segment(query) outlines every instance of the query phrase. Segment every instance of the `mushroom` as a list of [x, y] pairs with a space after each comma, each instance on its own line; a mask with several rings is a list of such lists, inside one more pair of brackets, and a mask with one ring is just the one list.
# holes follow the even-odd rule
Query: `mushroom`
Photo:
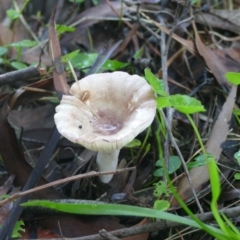
[[[56, 113], [54, 117], [57, 129], [67, 139], [74, 143], [78, 143], [88, 149], [98, 152], [96, 161], [99, 171], [107, 171], [116, 170], [118, 162], [119, 153], [121, 148], [133, 140], [137, 135], [148, 127], [153, 121], [156, 111], [156, 101], [154, 93], [151, 87], [144, 78], [137, 75], [130, 75], [125, 72], [116, 71], [112, 73], [102, 73], [90, 75], [74, 83], [70, 89], [70, 95], [64, 95], [60, 103], [56, 108]], [[113, 178], [113, 174], [99, 176], [102, 182], [107, 183]]]

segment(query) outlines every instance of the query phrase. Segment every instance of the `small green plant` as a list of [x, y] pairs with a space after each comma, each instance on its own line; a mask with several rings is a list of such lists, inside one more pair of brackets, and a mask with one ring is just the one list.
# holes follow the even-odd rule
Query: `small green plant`
[[[68, 60], [69, 59], [70, 60], [73, 67], [74, 68], [82, 70], [87, 73], [88, 69], [86, 68], [90, 68], [96, 60], [98, 56], [98, 54], [96, 53], [80, 53], [79, 50], [77, 50], [75, 51], [70, 53], [65, 56], [62, 57], [62, 61], [66, 63]], [[129, 66], [129, 63], [126, 63], [120, 62], [116, 60], [106, 60], [102, 67], [103, 70], [111, 71], [115, 71], [122, 68]]]
[[[16, 221], [18, 222], [16, 223], [12, 233], [12, 238], [20, 238], [21, 236], [20, 231], [23, 232], [25, 232], [25, 229], [23, 228], [24, 226], [24, 222], [22, 220], [18, 220], [20, 221]], [[10, 196], [7, 194], [2, 195], [0, 196], [0, 200], [2, 200], [7, 198]], [[3, 225], [0, 225], [0, 230], [2, 226]], [[0, 157], [1, 159], [1, 155]]]
[[[190, 115], [199, 112], [205, 111], [205, 110], [200, 101], [191, 97], [177, 94], [178, 95], [167, 96], [161, 93], [164, 97], [164, 104], [161, 103], [162, 97], [157, 98], [158, 107], [161, 108], [164, 106], [172, 107], [186, 115], [193, 128], [198, 140], [202, 150], [203, 154], [203, 158], [207, 164], [210, 177], [210, 183], [212, 190], [211, 210], [212, 210], [214, 217], [222, 231], [226, 234], [227, 238], [226, 239], [238, 239], [240, 235], [239, 231], [235, 227], [226, 216], [219, 214], [219, 210], [217, 208], [217, 201], [220, 195], [220, 188], [221, 190], [219, 175], [217, 166], [215, 160], [211, 155], [206, 153], [203, 143], [197, 128], [195, 124]], [[168, 174], [167, 176], [168, 180], [175, 198], [176, 198], [182, 207], [188, 214], [194, 220], [206, 231], [211, 235], [216, 237], [216, 232], [212, 231], [209, 229], [205, 228], [204, 224], [198, 219], [194, 215], [188, 208], [178, 195], [175, 188], [173, 187]], [[145, 71], [145, 75], [147, 71], [146, 79], [147, 79], [158, 96], [159, 92], [159, 86], [157, 86], [158, 79], [152, 75], [149, 74], [149, 70]], [[233, 73], [229, 73], [225, 76], [230, 82], [237, 85], [240, 84], [240, 74]], [[218, 235], [217, 239], [225, 239]], [[148, 77], [151, 76], [151, 78]]]
[[[23, 40], [23, 41], [13, 43], [5, 45], [6, 46], [0, 46], [0, 64], [4, 64], [10, 66], [11, 66], [16, 69], [21, 69], [26, 68], [26, 64], [25, 64], [21, 62], [21, 58], [22, 48], [25, 47], [31, 47], [36, 45], [37, 44], [36, 41], [27, 40]], [[7, 15], [10, 20], [11, 20], [8, 27], [10, 28], [11, 24], [15, 21], [18, 21], [23, 11], [29, 2], [29, 0], [25, 0], [20, 10], [12, 9], [8, 9], [6, 12]], [[9, 47], [12, 47], [16, 49], [17, 51], [17, 60], [15, 61], [9, 61], [6, 56]], [[6, 37], [7, 39], [11, 40], [10, 35]]]
[[154, 196], [159, 197], [163, 195], [167, 196], [165, 197], [169, 197], [169, 196], [172, 192], [172, 190], [167, 186], [166, 182], [162, 181], [160, 181], [158, 182], [153, 184], [155, 187], [155, 189], [153, 193]]
[[[21, 60], [22, 49], [25, 47], [32, 47], [36, 45], [37, 43], [36, 41], [28, 40], [23, 40], [19, 42], [16, 42], [9, 44], [0, 47], [0, 63], [1, 63], [12, 66], [13, 68], [18, 69], [23, 69], [27, 67], [26, 64], [22, 63]], [[7, 52], [9, 47], [12, 47], [16, 49], [17, 51], [17, 60], [15, 61], [9, 61], [5, 55]]]
[[[181, 165], [181, 161], [179, 157], [177, 156], [170, 156], [168, 168], [168, 174], [171, 174], [175, 172], [179, 169]], [[161, 159], [157, 161], [155, 165], [157, 166], [155, 167], [159, 167], [154, 171], [154, 176], [157, 177], [163, 177], [164, 175], [164, 159]]]
[[[61, 24], [60, 26], [60, 24], [56, 24], [56, 28], [58, 35], [59, 38], [61, 35], [62, 34], [70, 32], [74, 32], [76, 29], [75, 27], [71, 27], [66, 25]], [[48, 24], [45, 26], [49, 28], [50, 25]]]
[[[16, 223], [12, 233], [12, 236], [10, 237], [15, 238], [21, 238], [21, 233], [19, 232], [25, 232], [25, 231], [24, 227], [23, 229], [24, 223], [22, 220], [18, 220], [20, 221], [16, 221], [18, 222]], [[0, 224], [0, 230], [2, 226]]]
[[194, 168], [206, 165], [206, 158], [208, 159], [212, 158], [212, 155], [208, 154], [204, 155], [205, 154], [201, 154], [199, 155], [196, 157], [195, 157], [193, 161], [187, 163], [188, 168], [189, 170]]

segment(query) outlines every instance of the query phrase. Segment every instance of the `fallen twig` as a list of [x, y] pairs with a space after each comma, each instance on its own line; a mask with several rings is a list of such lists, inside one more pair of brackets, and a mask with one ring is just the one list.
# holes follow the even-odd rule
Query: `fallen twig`
[[103, 175], [112, 174], [128, 171], [134, 170], [136, 168], [134, 167], [129, 167], [131, 168], [118, 169], [113, 171], [109, 171], [99, 172], [93, 171], [83, 174], [77, 174], [79, 175], [69, 177], [59, 180], [37, 187], [27, 190], [23, 192], [19, 192], [13, 195], [8, 198], [1, 201], [0, 202], [0, 206], [4, 206], [3, 205], [16, 199], [30, 194], [34, 192], [35, 192], [51, 187], [68, 182], [78, 180], [83, 178], [99, 176]]
[[9, 84], [20, 81], [27, 80], [31, 79], [38, 78], [45, 74], [46, 72], [45, 68], [35, 67], [31, 66], [24, 69], [14, 71], [10, 72], [0, 75], [0, 86], [6, 85]]

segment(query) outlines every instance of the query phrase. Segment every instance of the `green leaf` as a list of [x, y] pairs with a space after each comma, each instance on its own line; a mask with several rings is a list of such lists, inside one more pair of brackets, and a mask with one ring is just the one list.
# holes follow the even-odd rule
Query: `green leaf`
[[141, 47], [134, 55], [134, 57], [133, 55], [134, 59], [138, 59], [142, 56], [143, 50]]
[[32, 40], [27, 39], [25, 40], [24, 40], [17, 42], [12, 43], [6, 46], [19, 47], [32, 47], [38, 44], [37, 43], [36, 41], [32, 41]]
[[159, 197], [163, 195], [164, 194], [168, 197], [172, 192], [170, 188], [168, 188], [167, 184], [163, 181], [159, 181], [159, 182], [152, 184], [155, 186], [155, 190], [153, 191], [153, 195], [157, 197]]
[[[56, 29], [58, 34], [61, 34], [69, 32], [73, 32], [77, 29], [74, 27], [72, 27], [65, 25], [56, 24]], [[46, 25], [49, 29], [50, 24], [46, 24]]]
[[229, 73], [225, 73], [227, 74], [225, 75], [228, 81], [233, 84], [235, 85], [239, 85], [240, 83], [240, 73], [231, 72], [227, 72]]
[[[96, 53], [80, 53], [71, 59], [71, 62], [74, 68], [82, 69], [91, 67], [95, 61], [98, 56], [98, 54]], [[103, 64], [102, 69], [111, 71], [115, 71], [121, 68], [125, 67], [129, 65], [128, 63], [123, 63], [116, 60], [108, 60]]]
[[24, 63], [20, 62], [14, 61], [12, 63], [11, 61], [11, 66], [19, 70], [22, 69], [26, 68], [27, 67]]
[[3, 63], [4, 59], [3, 61], [3, 58], [0, 58], [0, 64]]
[[87, 68], [91, 67], [95, 60], [96, 60], [97, 56], [97, 54], [93, 53], [95, 54], [80, 53], [78, 54], [74, 57], [71, 59], [71, 63], [73, 67], [73, 68], [84, 69], [82, 68]]
[[170, 203], [168, 201], [164, 200], [156, 200], [154, 203], [154, 209], [158, 210], [163, 211], [167, 210], [170, 206]]
[[69, 0], [69, 2], [82, 3], [86, 0]]
[[7, 51], [7, 48], [5, 47], [0, 46], [0, 56], [4, 55]]
[[211, 192], [212, 198], [210, 206], [211, 206], [211, 210], [215, 219], [222, 230], [223, 232], [227, 233], [228, 230], [230, 230], [228, 226], [225, 223], [219, 213], [218, 205], [217, 202], [221, 192], [221, 187], [220, 183], [221, 183], [220, 179], [217, 165], [215, 160], [213, 156], [212, 159], [208, 161], [208, 165], [209, 171], [211, 174], [209, 175], [210, 177]]
[[240, 180], [240, 173], [236, 173], [235, 172], [234, 177], [236, 180]]
[[163, 81], [159, 79], [152, 73], [150, 69], [146, 68], [145, 69], [145, 77], [153, 89], [156, 93], [162, 96], [167, 96], [167, 94], [166, 94]]
[[169, 100], [169, 97], [160, 97], [156, 99], [157, 101], [157, 106], [159, 109], [167, 107], [171, 107], [172, 106]]
[[21, 238], [21, 234], [19, 233], [20, 231], [25, 232], [25, 229], [21, 227], [24, 226], [24, 222], [21, 220], [19, 221], [17, 221], [13, 230], [12, 234], [12, 238]]
[[73, 32], [77, 29], [75, 27], [71, 27], [69, 26], [56, 24], [56, 29], [59, 34], [60, 34], [68, 32]]
[[140, 147], [141, 145], [141, 141], [137, 139], [133, 139], [131, 142], [124, 146], [125, 148], [129, 148]]
[[191, 0], [191, 5], [193, 5], [200, 2], [202, 0]]
[[[168, 173], [171, 174], [175, 172], [181, 165], [181, 161], [179, 157], [177, 156], [170, 156], [169, 162], [169, 166]], [[164, 170], [163, 168], [159, 168], [154, 171], [154, 176], [159, 177], [165, 176], [164, 175]], [[156, 163], [156, 166], [163, 167], [163, 162], [162, 160], [158, 160]]]
[[75, 51], [69, 53], [63, 56], [62, 55], [62, 59], [61, 57], [62, 62], [67, 63], [69, 58], [69, 60], [71, 60], [75, 58], [79, 53], [79, 50], [75, 50]]
[[19, 17], [21, 14], [17, 11], [13, 9], [9, 9], [8, 11], [7, 9], [7, 16], [12, 20], [19, 18]]
[[240, 150], [234, 154], [234, 156], [240, 166]]
[[92, 2], [95, 6], [99, 4], [100, 4], [100, 0], [92, 0]]
[[[17, 221], [14, 227], [11, 237], [14, 238], [21, 238], [21, 233], [20, 235], [19, 231], [25, 232], [25, 229], [21, 227], [24, 226], [24, 222], [22, 220], [18, 220], [20, 221]], [[2, 225], [0, 225], [0, 230], [2, 227]]]
[[102, 68], [103, 70], [114, 71], [118, 70], [119, 69], [127, 67], [129, 64], [130, 63], [126, 63], [120, 62], [116, 60], [109, 60], [109, 59], [103, 64]]
[[194, 161], [188, 162], [187, 165], [189, 169], [195, 168], [198, 167], [205, 165], [206, 165], [206, 157], [209, 161], [212, 159], [212, 155], [210, 154], [202, 154], [194, 158]]
[[180, 112], [187, 114], [191, 114], [199, 112], [202, 112], [206, 110], [204, 108], [200, 101], [194, 98], [187, 96], [188, 95], [184, 95], [176, 94], [178, 95], [173, 95], [169, 96], [169, 101], [175, 109], [179, 111]]
[[202, 229], [204, 227], [205, 230], [214, 231], [214, 233], [218, 235], [221, 239], [228, 239], [226, 235], [219, 229], [215, 227], [202, 223], [201, 227], [197, 222], [190, 219], [186, 218], [170, 213], [153, 209], [146, 208], [127, 205], [117, 204], [108, 204], [100, 202], [94, 201], [78, 201], [77, 203], [62, 201], [56, 202], [44, 200], [35, 200], [25, 203], [21, 204], [21, 206], [31, 206], [46, 207], [58, 211], [76, 214], [95, 215], [107, 215], [130, 216], [134, 216], [154, 218], [158, 218], [179, 223], [198, 228]]
[[238, 109], [233, 109], [233, 111], [232, 111], [235, 116], [240, 116], [240, 110]]
[[5, 199], [10, 197], [10, 195], [8, 194], [3, 194], [5, 195], [0, 195], [0, 199]]

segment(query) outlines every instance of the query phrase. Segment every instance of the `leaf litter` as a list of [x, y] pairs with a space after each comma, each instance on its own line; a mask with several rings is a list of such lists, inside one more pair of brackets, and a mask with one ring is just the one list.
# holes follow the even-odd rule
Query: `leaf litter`
[[[195, 89], [208, 77], [215, 80], [194, 93], [194, 97], [201, 101], [207, 112], [195, 115], [195, 121], [204, 141], [207, 152], [215, 157], [219, 164], [237, 169], [233, 154], [239, 150], [236, 140], [230, 138], [229, 132], [238, 134], [238, 124], [231, 111], [238, 108], [238, 98], [237, 87], [228, 83], [225, 77], [226, 72], [239, 72], [239, 41], [236, 35], [239, 31], [239, 24], [234, 20], [237, 10], [224, 9], [229, 5], [219, 5], [217, 10], [199, 13], [205, 4], [192, 5], [195, 21], [188, 20], [178, 25], [175, 32], [171, 34], [171, 27], [174, 23], [174, 15], [177, 3], [168, 3], [166, 7], [166, 26], [159, 24], [159, 19], [161, 8], [157, 1], [139, 1], [140, 8], [130, 2], [126, 4], [119, 1], [101, 1], [95, 6], [92, 1], [86, 1], [78, 6], [66, 1], [57, 11], [57, 21], [76, 28], [74, 32], [61, 33], [59, 42], [54, 26], [54, 18], [51, 19], [49, 32], [50, 44], [49, 53], [40, 49], [47, 43], [48, 28], [41, 23], [50, 21], [46, 5], [42, 12], [43, 20], [27, 11], [22, 14], [24, 18], [29, 19], [28, 28], [21, 19], [6, 26], [2, 20], [0, 27], [2, 31], [1, 46], [32, 39], [31, 31], [38, 34], [39, 45], [22, 50], [20, 62], [27, 64], [38, 63], [41, 54], [42, 63], [49, 68], [49, 73], [37, 79], [30, 85], [27, 79], [1, 87], [0, 140], [0, 155], [6, 171], [10, 180], [0, 186], [1, 195], [10, 194], [15, 189], [23, 188], [43, 149], [51, 149], [47, 144], [54, 126], [53, 118], [54, 109], [62, 94], [67, 94], [73, 79], [69, 72], [64, 72], [65, 66], [60, 61], [63, 54], [79, 49], [83, 54], [102, 54], [102, 61], [97, 62], [99, 71], [107, 71], [118, 70], [116, 65], [111, 65], [111, 69], [103, 68], [104, 62], [114, 60], [124, 63], [119, 69], [132, 73], [144, 74], [143, 69], [130, 61], [138, 51], [137, 60], [148, 59], [154, 64], [147, 65], [157, 77], [161, 77], [161, 59], [159, 55], [159, 31], [165, 32], [167, 36], [171, 35], [172, 41], [169, 47], [168, 77], [170, 94], [188, 94]], [[66, 183], [54, 188], [44, 190], [32, 194], [30, 199], [59, 199], [76, 198], [111, 202], [114, 198], [118, 202], [149, 207], [153, 207], [155, 199], [153, 184], [160, 181], [153, 174], [156, 169], [155, 163], [163, 156], [164, 130], [159, 121], [155, 121], [152, 126], [151, 134], [147, 141], [150, 145], [150, 151], [144, 143], [146, 132], [137, 137], [143, 145], [123, 149], [120, 158], [119, 167], [123, 168], [134, 163], [137, 169], [131, 173], [126, 172], [115, 175], [109, 186], [102, 184], [96, 178], [82, 179], [72, 183]], [[141, 225], [146, 223], [147, 219], [108, 217], [75, 217], [64, 214], [35, 212], [30, 218], [24, 211], [21, 217], [25, 222], [37, 221], [36, 237], [80, 237], [96, 233], [103, 228], [109, 231], [137, 224]], [[64, 139], [59, 139], [38, 185], [96, 169], [94, 158], [96, 153], [85, 149]], [[173, 118], [173, 134], [186, 161], [199, 151], [199, 146], [189, 123], [185, 116], [176, 112]], [[198, 197], [208, 202], [209, 198], [209, 174], [206, 165], [190, 168], [189, 173]], [[182, 169], [178, 168], [172, 175], [177, 191], [182, 200], [196, 209], [191, 189], [186, 176], [181, 177]], [[222, 180], [223, 192], [220, 199], [222, 204], [226, 205], [238, 199], [238, 181], [229, 187], [228, 183], [232, 178], [233, 169], [227, 171], [222, 168]], [[6, 57], [12, 61], [19, 60], [17, 48], [9, 48]], [[11, 65], [2, 57], [1, 74], [13, 70]], [[80, 66], [75, 69], [78, 78], [82, 78], [91, 66], [85, 68]], [[154, 235], [137, 235], [135, 239], [159, 239], [159, 232]], [[180, 213], [178, 201], [171, 197], [171, 207]], [[34, 230], [25, 225], [26, 232], [21, 236], [26, 238]], [[182, 14], [183, 19], [192, 18], [189, 10], [186, 15]], [[29, 2], [33, 9], [40, 7], [33, 1]], [[170, 147], [171, 157], [176, 155], [175, 149]], [[197, 239], [199, 235], [189, 233], [190, 238]], [[167, 231], [162, 231], [162, 239], [167, 238]], [[3, 207], [10, 208], [11, 204], [0, 207], [0, 211], [4, 211]], [[207, 204], [203, 204], [206, 212], [210, 209]], [[140, 148], [144, 149], [139, 157]], [[55, 8], [51, 6], [51, 15]], [[140, 159], [133, 159], [137, 155]], [[2, 213], [3, 223], [5, 217]], [[236, 2], [235, 8], [239, 7]]]

